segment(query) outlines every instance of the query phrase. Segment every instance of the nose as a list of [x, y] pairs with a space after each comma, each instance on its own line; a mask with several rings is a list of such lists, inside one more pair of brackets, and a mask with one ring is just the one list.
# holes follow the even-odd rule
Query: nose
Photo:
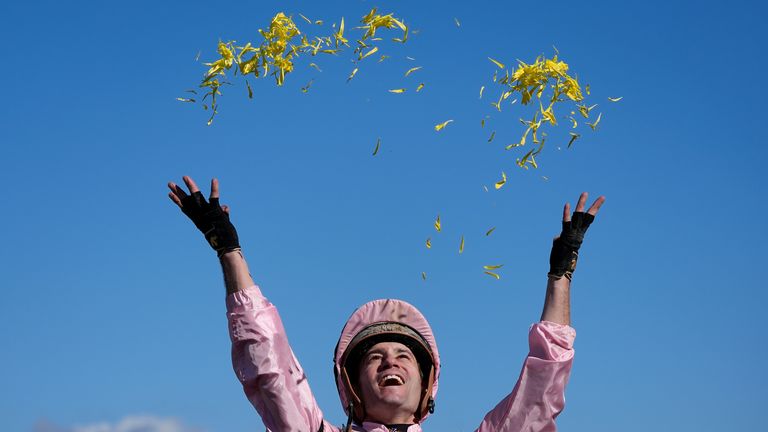
[[397, 355], [394, 353], [389, 353], [389, 352], [382, 356], [382, 360], [380, 366], [382, 370], [393, 367], [401, 367]]

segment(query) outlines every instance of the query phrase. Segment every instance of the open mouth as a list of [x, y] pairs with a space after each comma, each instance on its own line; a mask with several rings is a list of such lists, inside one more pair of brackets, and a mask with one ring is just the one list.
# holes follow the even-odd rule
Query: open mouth
[[389, 374], [382, 377], [379, 382], [379, 386], [383, 387], [390, 386], [396, 386], [404, 384], [404, 379], [398, 375], [393, 374]]

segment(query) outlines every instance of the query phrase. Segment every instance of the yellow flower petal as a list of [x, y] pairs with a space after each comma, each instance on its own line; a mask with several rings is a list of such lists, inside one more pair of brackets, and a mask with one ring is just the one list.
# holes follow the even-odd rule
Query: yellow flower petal
[[310, 19], [303, 15], [304, 14], [299, 13], [299, 16], [307, 22], [307, 23], [312, 24], [312, 21]]
[[378, 47], [375, 47], [373, 48], [365, 54], [360, 57], [359, 60], [360, 60], [364, 59], [378, 51]]
[[247, 80], [245, 80], [248, 92], [248, 96], [250, 100], [251, 99], [253, 98], [253, 93], [252, 89]]
[[434, 228], [435, 226], [436, 231], [440, 232], [441, 230], [441, 224], [440, 217], [438, 214], [437, 217], [434, 223]]
[[568, 143], [567, 147], [570, 148], [574, 141], [580, 137], [580, 134], [575, 134], [577, 133], [570, 132], [571, 138], [569, 142]]
[[419, 67], [415, 67], [410, 69], [405, 73], [405, 77], [409, 76], [412, 72], [422, 69], [422, 68], [420, 65]]
[[416, 92], [418, 92], [422, 90], [424, 86], [424, 83], [420, 83], [416, 89]]
[[435, 125], [434, 127], [435, 131], [440, 131], [446, 127], [449, 123], [453, 122], [453, 120], [448, 120], [440, 124]]
[[405, 88], [402, 88], [398, 89], [393, 89], [387, 90], [391, 93], [400, 94], [405, 92], [406, 90]]
[[494, 131], [493, 131], [490, 136], [488, 140], [489, 143], [493, 141], [496, 132]]
[[612, 102], [617, 102], [624, 98], [623, 97], [624, 96], [620, 97], [615, 97], [617, 98], [612, 97], [608, 97], [608, 100]]
[[504, 69], [505, 65], [492, 58], [488, 57], [489, 60], [495, 64], [498, 68], [503, 69]]
[[495, 187], [497, 190], [504, 186], [507, 180], [506, 174], [502, 171], [502, 179], [499, 181], [495, 183]]
[[431, 238], [427, 238], [425, 243], [427, 248], [430, 249], [431, 249], [432, 245], [431, 247]]
[[596, 130], [597, 126], [601, 119], [602, 113], [600, 113], [594, 123], [590, 123], [586, 122], [584, 123], [588, 125], [592, 128], [593, 131]]
[[359, 69], [358, 68], [354, 68], [350, 75], [348, 76], [347, 81], [348, 82], [354, 78], [354, 77], [357, 73]]
[[486, 265], [482, 267], [486, 270], [493, 270], [498, 269], [504, 266], [503, 265], [503, 264], [499, 265]]
[[372, 155], [375, 156], [378, 152], [380, 147], [381, 139], [379, 138], [378, 137], [375, 148]]
[[463, 234], [461, 237], [459, 248], [459, 254], [463, 253], [465, 242]]
[[498, 280], [500, 279], [500, 276], [498, 274], [488, 271], [484, 271], [484, 273], [488, 275], [493, 277]]
[[481, 86], [479, 94], [479, 99], [481, 99], [482, 98], [485, 87], [486, 86]]

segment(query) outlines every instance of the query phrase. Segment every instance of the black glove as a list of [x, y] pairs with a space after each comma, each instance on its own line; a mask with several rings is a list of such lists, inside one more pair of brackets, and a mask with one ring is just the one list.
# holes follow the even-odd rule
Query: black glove
[[585, 234], [588, 228], [595, 218], [592, 214], [581, 212], [574, 212], [571, 221], [567, 222], [563, 222], [563, 228], [559, 237], [554, 240], [550, 256], [550, 269], [548, 276], [554, 277], [558, 279], [565, 275], [571, 281], [573, 271], [575, 270], [578, 257], [578, 251], [581, 246]]
[[211, 246], [217, 253], [220, 258], [225, 253], [240, 248], [238, 236], [235, 228], [230, 221], [228, 214], [224, 212], [219, 204], [219, 198], [211, 198], [209, 204], [205, 199], [201, 192], [197, 191], [181, 199], [182, 207], [182, 212], [188, 216], [203, 234]]

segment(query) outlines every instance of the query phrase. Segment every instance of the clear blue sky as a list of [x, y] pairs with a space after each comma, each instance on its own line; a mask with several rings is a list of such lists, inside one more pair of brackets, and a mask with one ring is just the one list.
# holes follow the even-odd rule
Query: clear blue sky
[[[427, 431], [469, 431], [512, 388], [527, 350], [527, 328], [541, 314], [551, 238], [558, 232], [562, 204], [585, 190], [608, 198], [586, 240], [573, 288], [573, 323], [578, 333], [574, 368], [559, 426], [565, 431], [689, 431], [759, 430], [768, 382], [764, 311], [768, 296], [761, 268], [766, 263], [765, 132], [765, 8], [757, 2], [480, 2], [384, 2], [4, 2], [0, 7], [0, 38], [4, 87], [0, 119], [0, 182], [5, 188], [2, 212], [0, 331], [0, 431], [79, 432], [137, 416], [174, 419], [185, 426], [172, 430], [253, 431], [263, 427], [231, 371], [222, 282], [215, 254], [167, 197], [166, 182], [191, 174], [201, 185], [217, 175], [256, 281], [281, 312], [294, 349], [329, 420], [344, 422], [331, 371], [332, 351], [344, 320], [358, 305], [373, 298], [400, 297], [420, 307], [434, 327], [444, 362], [436, 413], [426, 424]], [[204, 67], [193, 59], [212, 60], [218, 39], [253, 40], [274, 13], [301, 14], [330, 23], [344, 16], [349, 26], [375, 5], [404, 19], [417, 33], [406, 45], [382, 44], [387, 61], [363, 63], [356, 78], [347, 84], [351, 56], [303, 58], [282, 89], [268, 79], [253, 82], [254, 100], [247, 100], [242, 82], [224, 90], [219, 117], [209, 128], [202, 108], [174, 100], [199, 82]], [[518, 117], [530, 112], [516, 105], [494, 112], [490, 56], [508, 64], [550, 53], [554, 44], [604, 113], [597, 133], [585, 129], [570, 151], [548, 142], [536, 170], [521, 171], [503, 148], [521, 133]], [[499, 282], [481, 273], [483, 264], [504, 264]], [[501, 190], [485, 193], [504, 169], [510, 180]], [[431, 224], [439, 212], [445, 230], [436, 235]], [[448, 118], [456, 121], [437, 134], [432, 127]], [[456, 253], [461, 234], [467, 239], [464, 254]], [[378, 156], [370, 156], [378, 136], [383, 140]], [[487, 85], [486, 96], [478, 101], [479, 86]], [[315, 79], [307, 95], [298, 89]], [[405, 79], [405, 69], [424, 67]], [[386, 90], [409, 87], [401, 96]], [[314, 60], [324, 72], [306, 67]], [[623, 96], [615, 105], [605, 98]]]

